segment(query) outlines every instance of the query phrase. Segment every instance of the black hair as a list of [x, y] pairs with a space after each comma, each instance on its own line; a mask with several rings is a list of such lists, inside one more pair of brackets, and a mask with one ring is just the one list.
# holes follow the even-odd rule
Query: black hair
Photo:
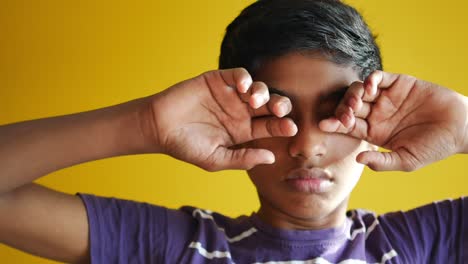
[[382, 69], [382, 65], [380, 51], [370, 30], [360, 14], [352, 7], [337, 0], [260, 0], [245, 8], [239, 15], [227, 28], [221, 47], [219, 62], [219, 69], [244, 67], [253, 75], [263, 62], [293, 52], [318, 52], [329, 60], [341, 65], [350, 65], [357, 70], [362, 80], [373, 71]]

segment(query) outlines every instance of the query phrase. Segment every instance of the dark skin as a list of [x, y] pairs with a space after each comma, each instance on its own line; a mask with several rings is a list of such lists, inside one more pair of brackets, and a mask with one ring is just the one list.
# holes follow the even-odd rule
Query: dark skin
[[[364, 166], [356, 162], [356, 157], [360, 152], [370, 150], [373, 146], [359, 139], [337, 133], [329, 133], [321, 131], [318, 126], [320, 120], [331, 116], [350, 84], [359, 80], [359, 75], [353, 68], [335, 64], [323, 58], [316, 56], [306, 56], [299, 54], [290, 54], [267, 62], [256, 74], [256, 78], [263, 81], [270, 87], [274, 87], [273, 91], [286, 96], [292, 101], [292, 110], [288, 116], [296, 123], [299, 129], [297, 134], [292, 137], [258, 139], [251, 143], [252, 147], [268, 149], [274, 153], [276, 160], [274, 164], [268, 165], [260, 165], [248, 171], [249, 176], [255, 185], [260, 199], [261, 207], [258, 213], [262, 219], [274, 226], [286, 229], [322, 229], [340, 226], [344, 220], [349, 195], [359, 179]], [[330, 179], [314, 185], [310, 182], [301, 182], [299, 187], [293, 185], [289, 178], [309, 173], [313, 170], [322, 173]]]
[[[271, 150], [244, 147], [243, 143], [261, 138], [282, 137], [292, 137], [299, 133], [297, 125], [293, 119], [285, 117], [294, 109], [289, 98], [282, 96], [271, 96], [265, 83], [253, 82], [248, 72], [241, 68], [209, 72], [177, 84], [158, 94], [118, 105], [82, 113], [0, 126], [0, 240], [5, 244], [36, 255], [69, 263], [89, 262], [89, 227], [85, 209], [80, 198], [42, 187], [31, 182], [51, 172], [80, 163], [114, 156], [147, 153], [157, 153], [166, 154], [210, 171], [229, 169], [250, 169], [261, 164], [273, 164], [276, 158]], [[468, 101], [466, 97], [436, 85], [403, 75], [376, 72], [363, 83], [353, 85], [339, 105], [335, 116], [320, 123], [321, 131], [344, 133], [390, 149], [392, 154], [366, 152], [357, 156], [357, 160], [376, 170], [411, 170], [457, 153], [468, 153]], [[345, 98], [355, 98], [358, 103], [352, 103]], [[401, 99], [400, 94], [405, 93], [409, 95]], [[387, 130], [378, 129], [381, 123]], [[438, 113], [430, 118], [428, 113]], [[365, 109], [369, 103], [369, 114]]]
[[357, 157], [358, 162], [365, 164], [374, 170], [381, 171], [389, 170], [412, 171], [439, 160], [458, 153], [467, 153], [467, 119], [466, 97], [443, 87], [405, 75], [393, 74], [377, 71], [367, 78], [364, 83], [360, 82], [354, 83], [349, 89], [335, 112], [335, 117], [321, 121], [320, 128], [325, 131], [343, 133], [364, 140], [387, 149], [391, 152], [380, 152], [376, 151], [364, 152]]
[[[321, 229], [339, 226], [343, 223], [350, 193], [358, 181], [364, 166], [358, 162], [368, 162], [368, 159], [388, 155], [377, 152], [376, 144], [386, 147], [390, 144], [381, 144], [382, 140], [393, 142], [407, 142], [417, 158], [425, 154], [417, 151], [427, 149], [425, 144], [430, 143], [439, 151], [449, 151], [456, 154], [457, 146], [453, 140], [462, 138], [463, 123], [456, 123], [460, 115], [457, 111], [445, 112], [440, 109], [440, 101], [431, 102], [426, 91], [437, 91], [439, 96], [447, 99], [446, 106], [451, 102], [463, 102], [462, 97], [447, 89], [427, 86], [433, 85], [426, 82], [421, 82], [412, 88], [414, 78], [407, 76], [399, 76], [404, 80], [388, 85], [376, 78], [398, 76], [386, 73], [377, 72], [370, 76], [365, 84], [359, 80], [359, 73], [352, 67], [344, 65], [337, 65], [319, 56], [306, 56], [299, 54], [289, 54], [265, 63], [256, 74], [256, 78], [265, 82], [272, 92], [289, 98], [292, 103], [292, 110], [289, 115], [299, 128], [298, 133], [292, 137], [258, 139], [247, 146], [271, 150], [276, 158], [276, 163], [269, 165], [260, 165], [248, 171], [249, 175], [256, 187], [259, 195], [261, 206], [259, 213], [263, 220], [276, 227], [288, 229]], [[288, 178], [302, 172], [306, 173], [312, 170], [322, 170], [331, 180], [320, 183], [325, 189], [302, 182], [300, 189], [292, 189]], [[437, 113], [445, 113], [442, 124], [430, 115], [430, 120], [424, 120], [427, 116], [425, 112], [432, 110], [432, 103], [437, 109]], [[414, 109], [401, 108], [394, 112], [392, 103], [401, 98], [405, 98], [407, 105], [415, 105]], [[450, 136], [435, 138], [448, 128], [442, 125], [455, 125]], [[393, 169], [408, 170], [411, 160], [407, 163], [393, 164]], [[377, 170], [384, 169], [386, 165], [370, 161], [369, 166]], [[416, 131], [414, 135], [395, 132], [399, 129]], [[394, 148], [395, 152], [389, 155], [399, 155], [403, 149]], [[416, 122], [407, 124], [399, 115]], [[434, 129], [428, 131], [426, 126], [428, 121]], [[431, 152], [432, 158], [437, 159], [438, 152]], [[415, 89], [416, 93], [408, 95], [408, 89]], [[421, 108], [419, 102], [430, 103]], [[463, 104], [459, 103], [460, 108], [463, 112]], [[369, 89], [366, 95], [366, 84]], [[374, 139], [367, 135], [367, 131]]]

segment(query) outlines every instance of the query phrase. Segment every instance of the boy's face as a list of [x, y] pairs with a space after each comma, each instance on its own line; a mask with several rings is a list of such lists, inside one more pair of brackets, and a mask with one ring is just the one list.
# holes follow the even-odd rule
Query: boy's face
[[344, 219], [349, 195], [359, 179], [364, 166], [356, 162], [356, 157], [360, 152], [373, 148], [368, 143], [345, 135], [326, 133], [319, 130], [318, 124], [320, 120], [333, 115], [335, 108], [348, 86], [353, 82], [359, 80], [358, 75], [351, 67], [339, 66], [319, 56], [309, 56], [297, 54], [289, 54], [265, 63], [255, 76], [255, 80], [265, 82], [273, 93], [282, 93], [291, 99], [293, 108], [289, 117], [293, 119], [299, 128], [297, 135], [290, 138], [273, 138], [257, 140], [252, 142], [253, 147], [270, 149], [275, 155], [277, 161], [271, 165], [260, 165], [247, 172], [257, 189], [261, 204], [259, 216], [274, 226], [291, 229], [321, 229], [341, 225]]

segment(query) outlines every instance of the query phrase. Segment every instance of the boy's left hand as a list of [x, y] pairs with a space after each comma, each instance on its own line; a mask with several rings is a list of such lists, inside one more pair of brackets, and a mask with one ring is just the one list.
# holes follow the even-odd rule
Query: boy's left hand
[[350, 87], [335, 111], [335, 116], [321, 121], [318, 126], [324, 131], [343, 133], [361, 139], [390, 150], [390, 152], [369, 151], [358, 154], [357, 161], [364, 164], [377, 171], [393, 170], [412, 171], [433, 162], [440, 160], [457, 153], [467, 152], [468, 136], [468, 99], [464, 96], [435, 84], [423, 81], [410, 76], [375, 71], [363, 82], [355, 82]]

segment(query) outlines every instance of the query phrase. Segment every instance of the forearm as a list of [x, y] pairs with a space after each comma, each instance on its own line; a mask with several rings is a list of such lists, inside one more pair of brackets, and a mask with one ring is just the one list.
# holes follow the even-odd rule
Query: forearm
[[84, 162], [115, 156], [152, 152], [155, 147], [150, 134], [151, 126], [148, 116], [152, 114], [148, 109], [149, 98], [143, 98], [122, 104], [83, 113], [22, 122], [8, 125], [0, 126], [0, 194], [6, 192], [30, 182], [41, 176], [60, 169]]

